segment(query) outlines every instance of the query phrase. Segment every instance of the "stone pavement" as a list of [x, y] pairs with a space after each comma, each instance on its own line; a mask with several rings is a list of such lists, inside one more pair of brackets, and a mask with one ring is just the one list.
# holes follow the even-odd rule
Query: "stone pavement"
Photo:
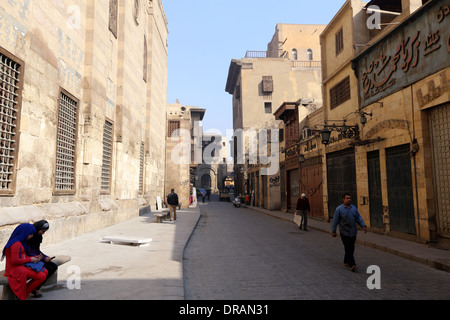
[[[173, 222], [168, 221], [157, 223], [153, 213], [148, 214], [59, 243], [43, 247], [42, 251], [50, 256], [65, 255], [71, 256], [71, 261], [61, 266], [58, 272], [58, 286], [50, 290], [42, 289], [43, 296], [40, 300], [184, 300], [183, 255], [184, 249], [200, 217], [200, 212], [199, 208], [177, 210], [177, 220]], [[145, 238], [151, 238], [152, 242], [147, 246], [140, 247], [120, 244], [112, 244], [102, 241], [104, 236], [119, 236]], [[0, 265], [0, 270], [4, 269], [4, 265]], [[30, 297], [31, 301], [37, 299]]]
[[[183, 256], [184, 250], [201, 216], [200, 208], [192, 208], [179, 210], [176, 222], [157, 223], [152, 213], [142, 216], [63, 242], [45, 247], [43, 251], [49, 255], [71, 255], [71, 261], [60, 267], [58, 275], [58, 286], [52, 290], [43, 290], [43, 300], [184, 300]], [[450, 251], [433, 248], [429, 248], [422, 244], [369, 232], [368, 233], [358, 232], [358, 243], [404, 257], [450, 273]], [[140, 247], [102, 242], [103, 236], [130, 236], [142, 238], [151, 238], [152, 242], [147, 246]], [[261, 213], [292, 222], [293, 214], [248, 207]], [[310, 229], [322, 231], [330, 234], [330, 223], [309, 219], [308, 224]], [[0, 270], [4, 269], [4, 261], [0, 266]], [[68, 286], [76, 287], [71, 290]]]
[[[416, 242], [370, 232], [365, 233], [360, 231], [357, 236], [357, 243], [369, 247], [384, 251], [413, 261], [418, 262], [443, 271], [450, 272], [450, 250], [440, 249], [424, 245]], [[280, 211], [268, 211], [268, 210], [256, 207], [246, 206], [247, 208], [281, 219], [293, 222], [293, 214]], [[308, 218], [308, 229], [312, 229], [331, 234], [331, 223], [329, 223], [311, 218]]]

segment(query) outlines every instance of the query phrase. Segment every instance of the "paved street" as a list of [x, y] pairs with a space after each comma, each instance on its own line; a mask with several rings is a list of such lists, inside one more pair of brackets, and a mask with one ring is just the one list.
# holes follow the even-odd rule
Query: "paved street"
[[[184, 257], [185, 298], [189, 300], [210, 299], [290, 300], [297, 299], [450, 299], [450, 278], [449, 273], [437, 270], [422, 264], [368, 247], [357, 245], [355, 257], [360, 270], [356, 273], [350, 272], [343, 264], [343, 246], [339, 238], [333, 238], [328, 234], [314, 230], [300, 231], [295, 224], [268, 216], [246, 208], [234, 208], [230, 202], [212, 201], [201, 205], [202, 216], [186, 248]], [[370, 265], [377, 265], [381, 271], [381, 290], [367, 288], [367, 280], [372, 274], [365, 273]]]

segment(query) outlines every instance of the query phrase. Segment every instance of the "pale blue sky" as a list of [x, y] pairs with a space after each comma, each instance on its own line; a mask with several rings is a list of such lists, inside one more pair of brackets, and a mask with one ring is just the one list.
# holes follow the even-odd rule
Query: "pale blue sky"
[[328, 24], [345, 2], [345, 0], [317, 0], [313, 1], [299, 0], [281, 0], [277, 1], [269, 0], [194, 0], [190, 1], [182, 0], [163, 0], [163, 4], [169, 23], [168, 91], [168, 103], [174, 103], [178, 99], [183, 105], [196, 106], [207, 109], [203, 123], [204, 130], [217, 129], [226, 136], [226, 129], [232, 129], [232, 104], [231, 95], [225, 92], [225, 87], [230, 63], [232, 59], [240, 59], [245, 56], [246, 50], [265, 51], [269, 42], [274, 34], [277, 23], [307, 24]]

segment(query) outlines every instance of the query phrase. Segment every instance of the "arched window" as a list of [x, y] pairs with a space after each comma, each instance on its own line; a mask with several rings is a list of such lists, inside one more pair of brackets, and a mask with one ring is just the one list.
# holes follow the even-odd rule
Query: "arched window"
[[311, 61], [313, 60], [313, 51], [310, 49], [308, 49], [307, 52], [308, 60]]
[[292, 49], [292, 60], [297, 60], [298, 59], [297, 50], [296, 49]]

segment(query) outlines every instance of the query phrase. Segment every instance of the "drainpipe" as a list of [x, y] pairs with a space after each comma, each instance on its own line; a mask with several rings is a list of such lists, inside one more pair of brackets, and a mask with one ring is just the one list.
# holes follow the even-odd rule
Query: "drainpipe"
[[412, 117], [413, 133], [413, 137], [412, 144], [413, 144], [411, 152], [413, 156], [414, 168], [415, 188], [416, 204], [417, 220], [418, 230], [418, 234], [419, 242], [421, 242], [421, 238], [420, 217], [419, 203], [418, 188], [417, 175], [416, 154], [419, 149], [415, 134], [415, 127], [414, 106], [414, 99], [412, 85], [410, 86], [411, 90], [411, 99]]

